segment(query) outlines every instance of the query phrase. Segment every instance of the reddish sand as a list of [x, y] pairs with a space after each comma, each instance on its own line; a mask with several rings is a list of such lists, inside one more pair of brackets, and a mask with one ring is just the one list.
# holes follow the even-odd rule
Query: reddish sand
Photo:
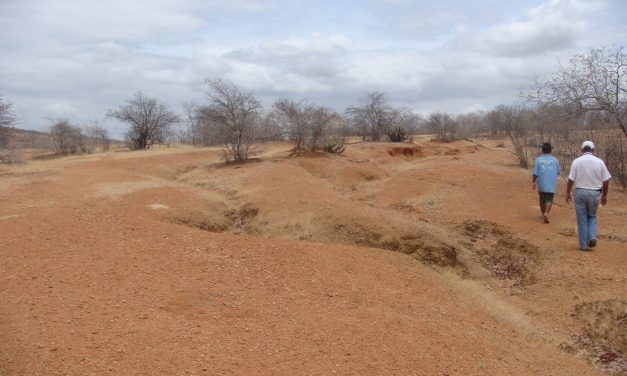
[[[574, 209], [563, 202], [563, 180], [549, 224], [541, 224], [529, 171], [517, 168], [512, 153], [490, 141], [476, 143], [463, 141], [452, 144], [421, 143], [411, 152], [395, 150], [393, 144], [351, 144], [344, 155], [289, 157], [285, 145], [265, 146], [257, 163], [220, 167], [218, 149], [150, 151], [67, 158], [0, 170], [0, 375], [114, 374], [119, 375], [191, 374], [390, 375], [593, 375], [602, 373], [579, 354], [559, 347], [585, 328], [572, 312], [579, 303], [627, 298], [626, 194], [612, 187], [608, 206], [599, 210], [601, 240], [593, 253], [578, 252]], [[523, 284], [494, 277], [472, 250], [489, 244], [483, 232], [471, 239], [459, 229], [472, 222], [525, 245], [520, 252], [534, 249], [533, 279]], [[424, 246], [458, 249], [459, 266], [425, 262]], [[416, 233], [423, 247], [415, 251], [381, 249], [409, 233]]]

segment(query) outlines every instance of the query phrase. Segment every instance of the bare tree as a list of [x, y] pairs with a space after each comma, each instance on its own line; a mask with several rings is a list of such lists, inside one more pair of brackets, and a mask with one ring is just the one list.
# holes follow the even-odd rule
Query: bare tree
[[391, 116], [391, 125], [402, 128], [408, 136], [411, 135], [417, 134], [425, 121], [421, 115], [414, 112], [408, 108], [399, 108], [397, 109], [392, 109]]
[[431, 113], [427, 119], [425, 125], [426, 129], [435, 134], [437, 139], [444, 140], [450, 140], [454, 139], [457, 132], [458, 125], [453, 117], [449, 114], [442, 112], [436, 111], [438, 112]]
[[137, 150], [147, 149], [157, 143], [163, 143], [167, 139], [170, 126], [179, 121], [179, 116], [169, 109], [167, 105], [163, 103], [159, 103], [157, 99], [148, 97], [140, 91], [135, 94], [132, 98], [127, 100], [125, 105], [121, 106], [115, 110], [109, 110], [106, 117], [116, 119], [129, 125], [127, 135], [131, 148]]
[[338, 119], [336, 113], [332, 110], [322, 106], [312, 105], [307, 108], [308, 115], [309, 143], [309, 149], [313, 151], [318, 150], [322, 140], [329, 136], [333, 122]]
[[515, 154], [521, 167], [526, 168], [529, 166], [529, 149], [540, 144], [535, 139], [530, 125], [531, 121], [531, 112], [520, 105], [499, 105], [492, 112], [492, 120], [498, 123], [498, 127], [505, 130], [513, 144]]
[[255, 134], [258, 123], [259, 112], [261, 108], [260, 102], [250, 93], [242, 93], [234, 84], [224, 82], [220, 80], [207, 79], [206, 82], [211, 90], [208, 95], [210, 103], [204, 109], [204, 115], [220, 129], [220, 136], [222, 141], [225, 161], [243, 161], [249, 158], [252, 146], [255, 140]]
[[12, 110], [12, 103], [3, 101], [2, 97], [0, 97], [0, 147], [7, 147], [10, 139], [12, 135], [12, 128], [15, 122], [15, 116]]
[[359, 129], [366, 131], [361, 137], [368, 137], [373, 141], [379, 141], [382, 135], [386, 133], [391, 124], [393, 117], [393, 111], [391, 107], [387, 102], [386, 93], [376, 91], [367, 94], [358, 105], [350, 107], [346, 110], [347, 115], [351, 118], [352, 123]]
[[74, 154], [86, 151], [83, 135], [80, 127], [71, 124], [69, 120], [65, 119], [58, 119], [50, 128], [50, 135], [56, 154], [63, 155], [70, 154]]
[[502, 120], [499, 112], [494, 110], [488, 112], [485, 116], [485, 122], [489, 132], [491, 136], [502, 136], [506, 134], [504, 126], [504, 122]]
[[403, 142], [411, 135], [417, 134], [424, 121], [421, 115], [414, 113], [410, 108], [394, 108], [390, 107], [389, 118], [389, 122], [385, 132], [391, 142]]
[[278, 141], [283, 140], [283, 132], [280, 125], [276, 112], [270, 111], [263, 115], [262, 117], [257, 134], [258, 135], [257, 139], [261, 142]]
[[296, 102], [292, 100], [281, 98], [274, 103], [273, 108], [274, 117], [287, 136], [294, 144], [296, 152], [305, 150], [314, 151], [321, 149], [326, 149], [326, 145], [330, 143], [336, 144], [341, 143], [337, 136], [340, 134], [341, 127], [345, 125], [345, 121], [334, 111], [326, 107], [308, 103], [304, 101]]
[[483, 133], [487, 132], [488, 130], [486, 118], [486, 113], [483, 111], [475, 111], [458, 115], [456, 118], [456, 122], [458, 123], [460, 130], [461, 134], [466, 137], [474, 136], [476, 137]]
[[623, 187], [627, 186], [627, 160], [624, 155], [627, 151], [627, 139], [620, 135], [621, 131], [613, 124], [603, 112], [596, 111], [584, 112], [577, 111], [572, 103], [568, 109], [561, 105], [549, 104], [526, 109], [524, 119], [527, 129], [526, 142], [531, 145], [549, 141], [553, 144], [553, 154], [558, 158], [565, 171], [569, 168], [570, 164], [580, 153], [580, 146], [583, 139], [594, 140], [597, 155], [604, 160], [615, 180], [619, 182]]
[[345, 138], [347, 134], [347, 119], [337, 112], [333, 111], [330, 120], [329, 126], [322, 138], [323, 142], [323, 150], [329, 153], [340, 154], [344, 152], [346, 147]]
[[187, 130], [183, 138], [186, 140], [183, 142], [188, 142], [195, 146], [209, 146], [221, 144], [223, 138], [220, 134], [225, 132], [212, 119], [210, 115], [211, 112], [208, 105], [200, 105], [192, 101], [184, 103]]
[[521, 95], [527, 101], [527, 105], [533, 109], [536, 120], [533, 126], [535, 133], [545, 140], [549, 140], [556, 145], [554, 153], [566, 169], [575, 156], [579, 154], [579, 148], [583, 139], [589, 139], [595, 142], [597, 152], [605, 161], [610, 171], [623, 187], [627, 186], [627, 119], [627, 56], [622, 46], [612, 46], [592, 49], [585, 53], [574, 55], [566, 65], [561, 65], [544, 82], [537, 80], [531, 88], [525, 90]]
[[340, 113], [336, 113], [336, 118], [334, 122], [333, 127], [332, 133], [340, 137], [343, 139], [352, 136], [357, 135], [356, 130], [352, 126], [350, 121], [347, 117]]
[[285, 98], [281, 98], [274, 102], [273, 109], [276, 119], [281, 127], [283, 129], [289, 140], [293, 142], [297, 151], [303, 150], [305, 146], [307, 134], [308, 114], [306, 110], [307, 104], [302, 101], [298, 102]]
[[110, 150], [110, 146], [111, 140], [110, 141], [108, 130], [98, 125], [98, 121], [94, 121], [93, 123], [85, 128], [85, 135], [87, 140], [86, 144], [88, 144], [88, 152], [92, 152], [95, 148], [99, 148], [102, 152], [106, 152]]
[[553, 73], [546, 82], [536, 82], [534, 87], [523, 94], [526, 98], [535, 102], [539, 105], [552, 104], [562, 105], [564, 109], [571, 109], [579, 113], [594, 112], [601, 112], [606, 116], [607, 120], [622, 130], [623, 134], [627, 137], [627, 54], [623, 51], [623, 47], [612, 46], [608, 47], [591, 49], [588, 53], [575, 55], [566, 66], [560, 66], [557, 72]]
[[180, 137], [181, 141], [190, 143], [194, 146], [198, 146], [201, 142], [200, 131], [202, 121], [199, 110], [200, 106], [198, 103], [193, 100], [182, 102], [182, 106], [184, 110], [184, 113], [186, 129]]
[[387, 135], [391, 142], [404, 142], [407, 138], [407, 131], [403, 127], [396, 125], [388, 129]]

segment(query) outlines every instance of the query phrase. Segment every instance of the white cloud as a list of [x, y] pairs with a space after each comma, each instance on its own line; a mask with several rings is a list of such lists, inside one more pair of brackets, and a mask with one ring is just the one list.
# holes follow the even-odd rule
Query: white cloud
[[225, 75], [232, 81], [257, 90], [266, 91], [289, 91], [302, 94], [308, 91], [326, 91], [330, 90], [329, 81], [341, 74], [346, 68], [345, 60], [352, 41], [348, 37], [338, 34], [326, 37], [316, 32], [311, 38], [294, 38], [263, 44], [256, 48], [233, 50], [222, 48], [205, 49], [196, 57], [198, 64], [213, 75]]
[[215, 10], [226, 10], [240, 12], [251, 12], [255, 13], [274, 9], [277, 7], [273, 1], [255, 0], [214, 0], [212, 1], [206, 1], [205, 4]]
[[[471, 4], [462, 0], [438, 3], [402, 0], [383, 0], [362, 3], [320, 2], [315, 5], [301, 0], [196, 0], [168, 1], [111, 0], [104, 2], [93, 0], [36, 0], [0, 1], [0, 93], [20, 110], [25, 127], [38, 128], [50, 117], [70, 117], [78, 123], [104, 117], [107, 109], [120, 105], [136, 91], [141, 90], [177, 108], [182, 101], [194, 98], [202, 101], [206, 91], [205, 78], [225, 78], [269, 104], [279, 96], [306, 99], [341, 110], [372, 90], [386, 90], [391, 101], [423, 111], [440, 110], [458, 112], [470, 108], [489, 108], [498, 103], [511, 103], [520, 87], [573, 54], [601, 44], [625, 43], [626, 33], [620, 16], [625, 7], [619, 0], [578, 1], [574, 0], [548, 0], [538, 6], [538, 0], [513, 0], [504, 4], [495, 0]], [[596, 32], [600, 24], [604, 32]]]
[[96, 45], [93, 56], [97, 61], [118, 61], [122, 59], [126, 59], [130, 57], [130, 53], [129, 49], [125, 46], [114, 41], [107, 41]]
[[392, 4], [396, 4], [405, 5], [410, 4], [414, 1], [410, 0], [380, 0], [384, 3]]
[[[107, 1], [87, 0], [78, 1], [66, 0], [58, 0], [51, 2], [31, 0], [23, 0], [17, 17], [39, 28], [29, 32], [43, 35], [47, 40], [79, 41], [104, 39], [115, 40], [133, 40], [145, 38], [155, 35], [165, 35], [172, 33], [189, 32], [202, 26], [206, 23], [192, 11], [195, 7], [183, 3], [158, 0], [148, 2], [127, 0], [111, 0]], [[12, 26], [20, 29], [19, 23]]]
[[74, 115], [80, 110], [68, 103], [62, 102], [54, 102], [52, 103], [48, 103], [45, 107], [52, 115], [54, 117], [65, 117], [69, 116]]
[[475, 39], [473, 45], [478, 49], [490, 54], [506, 56], [525, 56], [542, 54], [547, 52], [563, 50], [573, 46], [577, 40], [586, 30], [585, 16], [595, 8], [581, 6], [579, 2], [568, 0], [552, 0], [528, 11], [524, 20], [518, 20], [500, 24], [491, 27], [484, 33]]
[[351, 46], [351, 42], [350, 38], [340, 34], [333, 35], [329, 37], [325, 37], [317, 32], [310, 38], [293, 38], [283, 41], [268, 43], [261, 47], [264, 54], [269, 58], [292, 58], [305, 57], [315, 55], [331, 55], [342, 54]]

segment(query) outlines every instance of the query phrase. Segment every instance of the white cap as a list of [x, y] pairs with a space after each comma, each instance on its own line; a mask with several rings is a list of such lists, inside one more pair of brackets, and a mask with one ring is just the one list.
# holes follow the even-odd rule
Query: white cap
[[592, 141], [584, 141], [581, 147], [581, 149], [590, 148], [590, 149], [594, 149], [595, 147]]

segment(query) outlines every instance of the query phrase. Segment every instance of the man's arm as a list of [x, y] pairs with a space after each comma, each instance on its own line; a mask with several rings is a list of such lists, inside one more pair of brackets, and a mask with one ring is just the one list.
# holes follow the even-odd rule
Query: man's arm
[[601, 205], [604, 206], [606, 205], [607, 201], [607, 196], [609, 189], [609, 179], [603, 182], [601, 201]]
[[570, 179], [569, 178], [567, 185], [566, 198], [566, 202], [570, 202], [571, 200], [571, 193], [572, 187], [574, 183], [574, 181]]
[[534, 174], [532, 177], [532, 190], [535, 190], [536, 189], [536, 185], [537, 175]]

